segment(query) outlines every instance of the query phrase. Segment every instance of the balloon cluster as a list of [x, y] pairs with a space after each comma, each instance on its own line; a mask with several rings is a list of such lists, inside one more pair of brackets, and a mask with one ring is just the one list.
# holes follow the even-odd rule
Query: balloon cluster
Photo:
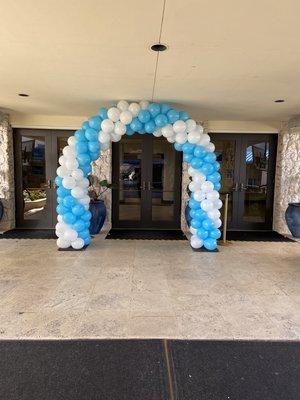
[[87, 176], [91, 171], [91, 162], [98, 158], [101, 151], [109, 148], [111, 142], [119, 142], [123, 135], [144, 134], [152, 134], [157, 137], [164, 136], [169, 143], [174, 143], [175, 149], [183, 152], [183, 160], [191, 165], [188, 170], [191, 180], [189, 187], [192, 193], [189, 202], [191, 221], [190, 230], [192, 234], [190, 243], [193, 248], [199, 248], [203, 246], [209, 250], [214, 250], [217, 246], [216, 240], [221, 236], [220, 229], [221, 224], [219, 208], [223, 207], [219, 195], [221, 177], [219, 173], [220, 164], [216, 161], [215, 148], [208, 134], [204, 133], [203, 127], [190, 118], [186, 112], [181, 112], [172, 108], [167, 104], [150, 103], [146, 101], [129, 103], [123, 100], [115, 107], [99, 109], [99, 113], [83, 123], [81, 129], [77, 130], [73, 136], [69, 137], [68, 144], [63, 150], [63, 154], [59, 159], [59, 165], [56, 178], [58, 202], [57, 210], [58, 216], [58, 222], [56, 226], [57, 242], [58, 247], [79, 249], [90, 243], [91, 239], [89, 231], [91, 215], [89, 210], [88, 181]]

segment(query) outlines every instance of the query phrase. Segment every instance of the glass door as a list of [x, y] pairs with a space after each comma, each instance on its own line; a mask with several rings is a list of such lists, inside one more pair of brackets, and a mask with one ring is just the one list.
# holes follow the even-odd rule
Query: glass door
[[63, 147], [66, 145], [67, 139], [72, 133], [72, 131], [58, 131], [27, 129], [16, 129], [14, 132], [15, 175], [16, 211], [16, 228], [49, 229], [53, 228], [56, 222], [56, 197], [54, 181], [58, 164], [58, 159], [62, 152]]

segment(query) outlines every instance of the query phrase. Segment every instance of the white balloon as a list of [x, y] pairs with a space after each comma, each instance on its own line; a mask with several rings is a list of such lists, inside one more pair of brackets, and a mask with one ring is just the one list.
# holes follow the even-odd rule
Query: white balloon
[[77, 239], [71, 242], [71, 245], [73, 249], [78, 249], [76, 250], [83, 248], [84, 246], [84, 240], [81, 238], [77, 238]]
[[149, 105], [149, 101], [143, 100], [139, 102], [141, 109], [147, 109]]
[[120, 121], [125, 125], [127, 125], [131, 123], [133, 118], [133, 116], [131, 112], [128, 110], [124, 110], [126, 111], [121, 112], [120, 117]]
[[67, 157], [66, 158], [70, 157], [74, 157], [75, 155], [75, 151], [74, 147], [69, 146], [65, 146], [63, 149], [63, 155]]
[[201, 183], [201, 184], [205, 182], [206, 178], [205, 178], [204, 174], [201, 173], [196, 170], [196, 172], [194, 172], [193, 177], [193, 181], [197, 183]]
[[218, 220], [220, 218], [221, 214], [219, 210], [215, 209], [214, 209], [210, 211], [209, 210], [207, 214], [209, 218], [211, 218], [213, 220]]
[[167, 141], [170, 143], [175, 143], [175, 137], [173, 136], [169, 137], [168, 136]]
[[193, 248], [197, 249], [202, 247], [203, 245], [203, 240], [202, 240], [195, 235], [193, 235], [190, 240], [190, 243]]
[[175, 141], [180, 144], [183, 144], [187, 142], [187, 135], [184, 131], [183, 133], [177, 133], [175, 137]]
[[120, 136], [124, 135], [126, 132], [126, 126], [121, 122], [119, 121], [115, 123], [114, 133]]
[[62, 237], [59, 237], [56, 242], [58, 247], [61, 248], [66, 248], [70, 247], [70, 241], [67, 240]]
[[110, 134], [106, 132], [101, 131], [98, 136], [98, 138], [100, 142], [100, 143], [105, 144], [110, 142], [111, 138]]
[[197, 183], [193, 181], [189, 183], [189, 189], [193, 192], [194, 192], [201, 189], [201, 183]]
[[204, 131], [204, 127], [202, 125], [198, 124], [197, 127], [197, 128], [201, 135]]
[[188, 119], [186, 122], [186, 126], [187, 132], [190, 132], [196, 129], [196, 122], [192, 119]]
[[172, 125], [170, 124], [168, 124], [162, 128], [161, 129], [161, 134], [165, 137], [167, 138], [172, 136], [174, 135], [174, 131]]
[[80, 203], [84, 205], [88, 205], [90, 202], [90, 197], [87, 195], [79, 199]]
[[153, 136], [157, 137], [161, 137], [162, 135], [162, 131], [159, 127], [159, 129], [157, 129], [153, 132]]
[[200, 190], [196, 190], [194, 193], [194, 199], [199, 202], [200, 202], [205, 199], [205, 193]]
[[206, 146], [206, 150], [210, 152], [214, 152], [215, 150], [215, 145], [211, 142]]
[[214, 203], [215, 208], [220, 209], [221, 209], [223, 204], [221, 200], [219, 199], [217, 200], [215, 200]]
[[78, 199], [83, 197], [85, 194], [85, 192], [83, 188], [78, 186], [74, 187], [71, 191], [71, 195], [76, 198]]
[[75, 145], [77, 142], [77, 140], [75, 136], [70, 136], [67, 141], [69, 146], [75, 146]]
[[58, 234], [63, 234], [66, 230], [67, 228], [68, 230], [68, 225], [63, 222], [58, 222], [55, 227], [56, 230]]
[[110, 133], [113, 132], [114, 128], [114, 123], [113, 121], [109, 119], [106, 119], [102, 121], [101, 126], [102, 131], [106, 133]]
[[67, 241], [71, 242], [76, 240], [78, 236], [78, 233], [73, 229], [67, 229], [64, 233], [63, 238]]
[[70, 159], [67, 159], [65, 166], [66, 166], [68, 170], [75, 170], [77, 169], [79, 165], [78, 161], [74, 158], [75, 159], [68, 158]]
[[63, 218], [61, 214], [60, 216], [58, 213], [57, 217], [57, 221], [59, 222], [63, 222]]
[[214, 187], [213, 183], [209, 181], [204, 181], [206, 182], [203, 182], [201, 186], [201, 190], [206, 193], [212, 192], [214, 188]]
[[122, 136], [115, 133], [111, 133], [111, 138], [112, 142], [117, 142], [121, 140]]
[[196, 235], [197, 233], [197, 229], [196, 229], [191, 226], [190, 227], [189, 229], [192, 234], [192, 235]]
[[206, 198], [213, 201], [219, 199], [219, 195], [220, 196], [218, 192], [215, 190], [212, 191], [208, 193], [207, 192]]
[[204, 134], [202, 135], [201, 136], [201, 137], [198, 143], [199, 145], [206, 146], [210, 143], [210, 138], [208, 134]]
[[59, 160], [59, 164], [65, 166], [67, 159], [66, 157], [62, 155], [61, 157], [60, 155], [58, 162]]
[[175, 133], [182, 133], [186, 131], [186, 124], [183, 120], [180, 120], [176, 121], [173, 125], [173, 129]]
[[188, 173], [190, 176], [194, 176], [198, 171], [192, 167], [190, 166], [188, 169]]
[[84, 177], [85, 178], [80, 179], [77, 184], [78, 184], [79, 187], [84, 188], [88, 188], [89, 186], [89, 181], [88, 179]]
[[81, 180], [84, 176], [84, 174], [82, 170], [80, 169], [74, 169], [74, 171], [72, 171], [71, 175], [74, 179], [79, 180]]
[[220, 228], [222, 224], [222, 223], [221, 219], [217, 219], [219, 220], [215, 220], [214, 223], [214, 224], [216, 228]]
[[201, 135], [199, 131], [197, 130], [193, 130], [188, 133], [188, 142], [193, 144], [197, 143], [200, 139]]
[[123, 100], [119, 101], [117, 104], [117, 108], [122, 111], [124, 111], [128, 109], [129, 105], [129, 103], [127, 101]]
[[68, 189], [73, 189], [76, 185], [76, 181], [73, 177], [69, 177], [70, 176], [63, 178], [63, 179], [62, 183], [65, 188]]
[[66, 167], [65, 166], [62, 166], [58, 167], [56, 171], [58, 176], [62, 177], [62, 178], [68, 175], [68, 171]]
[[131, 113], [134, 116], [132, 117], [136, 117], [139, 113], [141, 109], [140, 105], [137, 103], [134, 102], [129, 105], [128, 109]]
[[214, 207], [214, 203], [212, 201], [205, 199], [207, 200], [202, 200], [201, 203], [201, 207], [203, 210], [207, 212], [213, 209]]
[[104, 151], [110, 148], [110, 142], [106, 143], [102, 143], [101, 148], [102, 151]]
[[116, 107], [112, 107], [108, 109], [107, 114], [108, 118], [112, 121], [115, 122], [119, 121], [120, 115], [120, 110]]

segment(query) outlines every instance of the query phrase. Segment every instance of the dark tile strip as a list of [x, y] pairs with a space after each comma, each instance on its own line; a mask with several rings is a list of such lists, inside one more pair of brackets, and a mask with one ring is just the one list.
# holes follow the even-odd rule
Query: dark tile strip
[[168, 340], [164, 339], [163, 340], [163, 345], [165, 360], [167, 369], [168, 385], [170, 400], [176, 400], [177, 398], [174, 379], [174, 374], [172, 358], [170, 350]]

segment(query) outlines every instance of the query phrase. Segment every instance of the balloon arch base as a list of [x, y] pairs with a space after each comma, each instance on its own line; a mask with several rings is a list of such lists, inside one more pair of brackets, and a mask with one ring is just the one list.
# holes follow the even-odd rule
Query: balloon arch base
[[204, 132], [203, 126], [190, 118], [186, 112], [177, 110], [165, 103], [151, 103], [144, 101], [129, 103], [123, 100], [114, 107], [100, 109], [98, 113], [83, 123], [81, 127], [68, 140], [68, 144], [63, 150], [63, 154], [59, 159], [59, 165], [55, 181], [57, 188], [57, 222], [56, 227], [57, 245], [60, 250], [85, 250], [92, 240], [89, 229], [91, 216], [89, 209], [90, 200], [88, 176], [92, 171], [91, 163], [101, 157], [101, 152], [110, 148], [112, 142], [119, 142], [123, 135], [132, 135], [136, 133], [158, 137], [163, 136], [169, 142], [173, 144], [176, 150], [183, 152], [183, 161], [189, 164], [188, 172], [190, 180], [188, 188], [190, 193], [188, 203], [191, 220], [190, 227], [190, 245], [194, 251], [217, 251], [217, 240], [221, 237], [220, 226], [221, 228], [220, 209], [222, 205], [219, 193], [221, 176], [219, 172], [220, 164], [216, 159], [215, 148], [208, 134]]

